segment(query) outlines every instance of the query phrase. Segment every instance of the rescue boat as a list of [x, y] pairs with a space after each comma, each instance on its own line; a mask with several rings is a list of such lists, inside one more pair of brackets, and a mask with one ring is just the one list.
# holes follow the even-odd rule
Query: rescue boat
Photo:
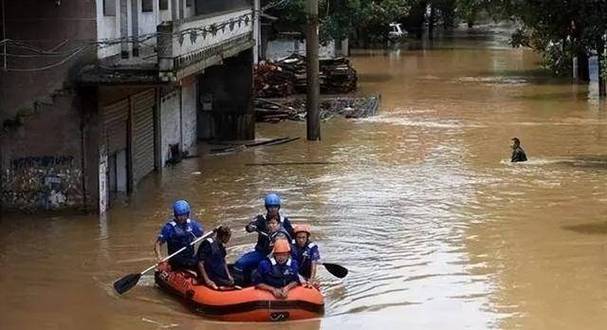
[[296, 320], [315, 318], [324, 314], [324, 297], [317, 288], [305, 288], [300, 286], [290, 290], [286, 299], [275, 298], [271, 293], [251, 287], [244, 288], [240, 290], [214, 290], [204, 285], [199, 284], [195, 274], [183, 270], [173, 271], [168, 264], [164, 263], [159, 265], [155, 275], [155, 282], [162, 289], [178, 297], [195, 312], [210, 318], [226, 321], [251, 322], [262, 322]]

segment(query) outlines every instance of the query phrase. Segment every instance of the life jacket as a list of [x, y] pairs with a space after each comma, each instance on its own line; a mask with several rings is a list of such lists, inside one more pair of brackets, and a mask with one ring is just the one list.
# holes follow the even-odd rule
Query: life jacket
[[270, 257], [272, 258], [268, 258], [271, 264], [272, 268], [270, 273], [266, 275], [264, 279], [264, 283], [277, 288], [281, 288], [294, 281], [298, 281], [298, 274], [296, 270], [293, 266], [293, 262], [291, 258], [288, 259], [286, 263], [282, 265], [277, 262], [274, 257]]
[[193, 232], [192, 225], [192, 221], [188, 219], [183, 227], [177, 224], [174, 220], [169, 222], [172, 227], [174, 231], [174, 235], [167, 241], [167, 245], [168, 253], [172, 254], [183, 247], [188, 247], [178, 255], [185, 256], [189, 257], [194, 255], [194, 247], [189, 245], [196, 238]]
[[293, 241], [292, 247], [294, 251], [292, 255], [297, 261], [299, 265], [299, 274], [300, 274], [307, 279], [309, 279], [311, 275], [312, 267], [312, 249], [317, 247], [316, 243], [312, 242], [308, 242], [302, 249], [296, 243], [294, 239]]
[[208, 242], [211, 249], [210, 254], [205, 257], [204, 261], [204, 266], [208, 276], [214, 281], [219, 279], [223, 280], [227, 280], [228, 276], [225, 270], [225, 259], [226, 253], [225, 248], [221, 246], [219, 241], [212, 238], [207, 238], [205, 242]]

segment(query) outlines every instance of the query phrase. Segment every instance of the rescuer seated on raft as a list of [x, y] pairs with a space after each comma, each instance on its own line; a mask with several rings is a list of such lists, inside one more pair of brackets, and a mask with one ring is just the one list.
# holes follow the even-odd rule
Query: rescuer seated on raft
[[273, 251], [271, 256], [261, 261], [254, 276], [253, 283], [258, 289], [270, 292], [277, 298], [282, 299], [287, 298], [289, 291], [300, 284], [305, 284], [305, 282], [298, 273], [299, 269], [297, 261], [292, 259], [290, 253], [291, 252], [290, 243], [284, 239], [279, 239], [275, 242]]
[[226, 254], [226, 245], [229, 241], [231, 237], [231, 229], [227, 226], [221, 226], [216, 229], [216, 239], [208, 238], [201, 243], [197, 253], [199, 277], [202, 283], [215, 290], [222, 289], [234, 288], [234, 280], [229, 271], [225, 260]]
[[268, 227], [268, 218], [276, 217], [285, 231], [292, 237], [292, 226], [288, 218], [281, 216], [279, 212], [281, 204], [281, 200], [277, 194], [271, 193], [265, 197], [264, 203], [267, 211], [266, 215], [259, 215], [245, 227], [247, 232], [258, 232], [258, 238], [255, 250], [245, 254], [238, 259], [234, 265], [234, 275], [238, 275], [238, 279], [244, 283], [249, 282], [249, 278], [252, 271], [256, 269], [260, 261], [267, 257], [271, 250], [270, 244], [271, 239]]
[[161, 246], [166, 242], [169, 256], [185, 246], [186, 249], [169, 260], [170, 265], [173, 269], [182, 268], [196, 270], [198, 262], [195, 255], [194, 247], [190, 244], [198, 237], [202, 236], [204, 232], [202, 225], [195, 221], [189, 218], [190, 212], [190, 207], [187, 201], [183, 200], [179, 200], [174, 203], [173, 208], [174, 218], [166, 223], [161, 230], [156, 241], [154, 248], [158, 261], [162, 260]]
[[320, 260], [320, 256], [318, 246], [310, 240], [311, 232], [310, 226], [306, 225], [294, 225], [295, 238], [293, 241], [293, 246], [291, 254], [292, 258], [298, 262], [299, 268], [299, 274], [316, 286], [319, 284], [314, 280], [316, 273], [317, 264]]

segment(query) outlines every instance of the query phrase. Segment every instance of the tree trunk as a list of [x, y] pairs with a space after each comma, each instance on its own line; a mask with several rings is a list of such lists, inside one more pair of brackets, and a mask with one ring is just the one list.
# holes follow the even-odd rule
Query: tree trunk
[[604, 99], [607, 95], [607, 78], [605, 74], [604, 65], [607, 64], [603, 62], [604, 58], [605, 48], [603, 44], [599, 49], [598, 54], [598, 61], [597, 59], [599, 78], [598, 76], [599, 96]]
[[307, 0], [307, 29], [306, 33], [307, 87], [306, 112], [307, 126], [307, 140], [312, 141], [320, 141], [320, 123], [319, 100], [319, 39], [318, 30], [319, 26], [318, 11], [318, 0]]
[[474, 24], [475, 24], [477, 12], [476, 9], [471, 9], [466, 18], [467, 27], [469, 28], [473, 28]]
[[428, 24], [428, 29], [429, 39], [432, 40], [434, 39], [434, 34], [435, 14], [435, 8], [433, 4], [430, 4], [430, 14]]

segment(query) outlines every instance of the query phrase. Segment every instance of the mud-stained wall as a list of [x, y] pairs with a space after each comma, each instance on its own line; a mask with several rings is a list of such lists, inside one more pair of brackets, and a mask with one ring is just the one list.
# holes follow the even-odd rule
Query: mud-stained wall
[[81, 119], [79, 111], [80, 98], [70, 94], [69, 95], [55, 96], [52, 104], [48, 104], [38, 113], [33, 113], [26, 117], [22, 125], [9, 131], [5, 131], [0, 139], [1, 159], [0, 163], [1, 173], [1, 179], [0, 200], [3, 210], [17, 209], [23, 211], [31, 211], [37, 209], [56, 209], [80, 207], [84, 200], [84, 192], [82, 176], [82, 142]]
[[181, 144], [181, 130], [180, 105], [180, 89], [176, 88], [172, 89], [168, 88], [163, 91], [161, 98], [160, 110], [161, 118], [160, 120], [161, 124], [161, 162], [162, 166], [166, 165], [171, 156], [171, 150], [170, 145]]
[[[97, 35], [95, 17], [95, 1], [48, 1], [30, 0], [8, 1], [4, 1], [5, 10], [6, 38], [16, 42], [9, 42], [6, 51], [10, 55], [7, 59], [7, 71], [0, 72], [0, 122], [13, 119], [21, 112], [32, 108], [35, 102], [45, 102], [51, 94], [61, 90], [68, 85], [80, 66], [94, 60], [96, 56], [96, 48], [89, 45], [86, 41], [95, 40]], [[40, 54], [36, 49], [41, 49], [55, 55]], [[59, 57], [54, 53], [65, 54]]]
[[197, 140], [197, 81], [194, 76], [190, 76], [189, 78], [182, 81], [182, 99], [183, 141], [183, 150], [191, 155], [195, 153]]

